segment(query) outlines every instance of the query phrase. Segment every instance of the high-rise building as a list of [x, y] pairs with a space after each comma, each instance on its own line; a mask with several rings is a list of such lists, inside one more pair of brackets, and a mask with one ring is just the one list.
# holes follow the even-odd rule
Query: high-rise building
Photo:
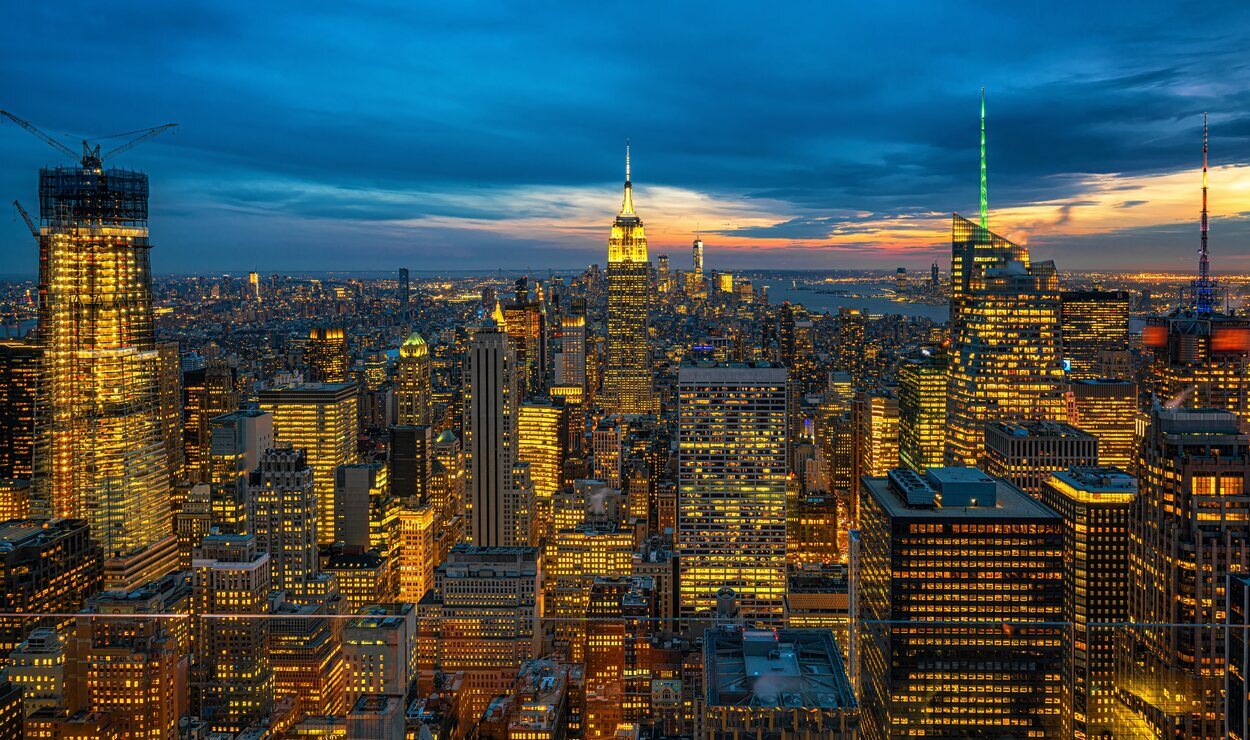
[[35, 340], [0, 339], [0, 479], [31, 479], [34, 453], [36, 395], [39, 369], [40, 349]]
[[305, 360], [307, 368], [307, 381], [314, 383], [346, 383], [348, 379], [348, 372], [350, 361], [346, 334], [343, 328], [331, 328], [319, 327], [311, 329], [305, 348]]
[[71, 639], [75, 645], [71, 662], [73, 687], [71, 691], [79, 708], [113, 715], [126, 737], [171, 740], [178, 737], [178, 724], [188, 707], [188, 658], [185, 623], [181, 619], [157, 616], [185, 609], [191, 592], [191, 582], [185, 573], [175, 573], [131, 591], [107, 591], [90, 599], [77, 620]]
[[861, 391], [856, 396], [856, 452], [857, 456], [856, 479], [863, 476], [882, 477], [890, 470], [899, 467], [899, 430], [900, 420], [899, 399], [892, 389], [867, 392]]
[[1226, 631], [1220, 628], [1228, 608], [1226, 588], [1228, 574], [1250, 569], [1250, 440], [1235, 414], [1224, 409], [1156, 409], [1152, 411], [1138, 466], [1138, 491], [1129, 521], [1128, 616], [1116, 687], [1128, 710], [1160, 737], [1223, 738], [1225, 651]]
[[386, 603], [368, 605], [355, 612], [356, 616], [346, 622], [343, 632], [344, 653], [347, 667], [346, 703], [353, 704], [360, 695], [380, 695], [404, 698], [416, 677], [417, 653], [417, 632], [416, 609], [413, 603]]
[[506, 333], [489, 321], [474, 334], [466, 360], [468, 379], [463, 422], [467, 479], [465, 485], [469, 540], [480, 547], [529, 545], [527, 534], [532, 510], [532, 491], [516, 490], [513, 473], [516, 461], [518, 412], [520, 390], [517, 364]]
[[317, 531], [320, 545], [333, 542], [334, 524], [334, 498], [335, 470], [338, 466], [355, 462], [357, 456], [356, 443], [357, 397], [355, 384], [346, 383], [306, 383], [296, 386], [263, 391], [258, 395], [261, 408], [273, 415], [274, 433], [277, 441], [305, 451], [307, 463], [314, 470], [313, 483], [319, 506]]
[[1076, 379], [1069, 383], [1068, 390], [1070, 402], [1069, 424], [1097, 437], [1098, 457], [1100, 465], [1118, 467], [1128, 471], [1135, 470], [1136, 455], [1138, 404], [1137, 384], [1133, 380], [1103, 379]]
[[520, 405], [518, 419], [517, 458], [530, 464], [530, 474], [533, 485], [535, 502], [542, 520], [541, 511], [549, 511], [552, 496], [562, 483], [563, 464], [567, 454], [568, 412], [564, 404], [545, 399], [526, 402]]
[[867, 369], [866, 344], [866, 318], [862, 312], [855, 308], [840, 307], [837, 319], [837, 338], [836, 342], [837, 364], [841, 371], [849, 374], [850, 388], [861, 386], [864, 382]]
[[169, 472], [171, 487], [185, 477], [185, 460], [182, 421], [183, 416], [181, 379], [182, 375], [179, 345], [177, 342], [158, 342], [157, 346], [159, 361], [158, 390], [160, 399], [160, 416], [162, 431], [161, 435], [166, 457], [166, 467]]
[[984, 429], [987, 422], [1016, 418], [1061, 421], [1066, 417], [1061, 359], [1058, 279], [1053, 262], [1030, 263], [1027, 250], [955, 214], [953, 225], [953, 244], [951, 321], [952, 339], [947, 404], [947, 464], [979, 465], [984, 455]]
[[1061, 295], [1061, 320], [1063, 359], [1067, 366], [1067, 378], [1072, 379], [1102, 378], [1106, 355], [1118, 353], [1126, 356], [1129, 349], [1129, 310], [1130, 296], [1128, 291], [1063, 291]]
[[192, 613], [218, 616], [197, 619], [198, 629], [195, 639], [196, 653], [192, 676], [199, 702], [199, 714], [213, 731], [239, 733], [252, 724], [267, 718], [272, 710], [274, 683], [270, 651], [269, 620], [260, 617], [268, 612], [268, 599], [272, 584], [270, 574], [271, 555], [257, 551], [255, 539], [249, 535], [210, 535], [204, 539], [193, 560]]
[[651, 357], [648, 334], [649, 320], [650, 266], [643, 223], [634, 210], [630, 173], [629, 150], [627, 145], [624, 198], [621, 210], [613, 223], [608, 248], [607, 356], [603, 380], [606, 407], [610, 412], [630, 414], [650, 413], [653, 409]]
[[718, 591], [727, 587], [737, 594], [744, 619], [777, 625], [782, 615], [786, 581], [786, 502], [787, 456], [786, 439], [787, 369], [769, 362], [712, 365], [683, 365], [678, 373], [678, 524], [675, 544], [680, 566], [681, 592], [680, 614], [686, 621], [705, 617], [714, 611]]
[[1156, 395], [1162, 403], [1190, 408], [1219, 408], [1235, 412], [1243, 422], [1250, 423], [1250, 320], [1212, 311], [1201, 316], [1190, 309], [1181, 309], [1169, 315], [1149, 317], [1142, 331], [1142, 340], [1151, 362], [1146, 375], [1146, 390]]
[[1066, 423], [1035, 421], [999, 421], [985, 425], [985, 472], [992, 476], [1004, 479], [1036, 499], [1040, 494], [1042, 485], [1052, 473], [1066, 470], [1072, 467], [1092, 467], [1099, 464], [1098, 438]]
[[1250, 575], [1240, 574], [1230, 574], [1228, 584], [1228, 609], [1227, 624], [1228, 628], [1227, 661], [1225, 673], [1225, 695], [1228, 699], [1225, 720], [1225, 730], [1228, 738], [1235, 740], [1244, 740], [1250, 736]]
[[235, 411], [239, 405], [239, 394], [236, 388], [237, 370], [222, 358], [213, 358], [203, 367], [184, 371], [182, 379], [183, 444], [185, 462], [188, 475], [192, 481], [206, 481], [210, 479], [210, 452], [212, 429], [211, 419]]
[[255, 270], [248, 273], [248, 298], [259, 304], [261, 301], [260, 284], [259, 275]]
[[336, 471], [335, 502], [336, 542], [374, 552], [385, 560], [382, 589], [386, 599], [393, 599], [398, 588], [400, 535], [399, 531], [401, 502], [391, 494], [387, 478], [387, 466], [381, 463], [362, 463], [338, 467]]
[[447, 559], [436, 571], [434, 593], [421, 602], [423, 628], [436, 630], [436, 659], [443, 672], [464, 672], [466, 676], [460, 700], [466, 716], [479, 717], [492, 697], [508, 691], [522, 663], [537, 656], [542, 642], [540, 623], [543, 605], [542, 593], [543, 573], [539, 551], [534, 548], [488, 547], [460, 545], [451, 550]]
[[944, 354], [935, 353], [903, 360], [898, 367], [899, 444], [899, 458], [902, 465], [921, 474], [930, 467], [939, 467], [944, 465], [946, 426], [947, 361]]
[[346, 673], [343, 648], [343, 620], [326, 616], [332, 606], [324, 602], [304, 603], [282, 602], [274, 607], [273, 616], [269, 621], [271, 662], [274, 678], [274, 700], [286, 699], [296, 703], [298, 713], [313, 716], [341, 715], [343, 711]]
[[515, 300], [509, 302], [503, 307], [504, 325], [509, 343], [513, 350], [518, 370], [518, 380], [522, 398], [538, 395], [542, 389], [545, 378], [546, 329], [542, 301], [529, 297], [526, 279], [521, 277], [518, 282]]
[[258, 409], [243, 409], [214, 417], [208, 421], [209, 437], [207, 466], [210, 491], [212, 523], [223, 533], [242, 533], [247, 531], [246, 504], [248, 478], [260, 465], [262, 455], [274, 446], [274, 418], [272, 414]]
[[427, 426], [432, 423], [431, 408], [432, 387], [431, 382], [431, 360], [428, 346], [418, 333], [413, 331], [400, 347], [396, 374], [395, 399], [397, 410], [396, 424], [403, 426]]
[[874, 740], [932, 734], [936, 736], [997, 735], [1005, 730], [1017, 737], [1055, 737], [1060, 725], [1061, 628], [1057, 626], [1062, 610], [1062, 522], [1056, 513], [1012, 487], [973, 468], [930, 468], [923, 478], [909, 469], [892, 470], [887, 477], [862, 479], [857, 597], [860, 622], [859, 666], [865, 737]]
[[250, 474], [247, 486], [247, 513], [248, 529], [254, 537], [257, 552], [269, 554], [271, 583], [274, 590], [286, 590], [294, 596], [304, 596], [307, 592], [306, 585], [318, 574], [318, 503], [313, 481], [314, 473], [303, 450], [278, 448], [266, 450], [260, 457], [257, 467]]
[[586, 328], [585, 301], [581, 298], [576, 298], [571, 301], [569, 309], [560, 315], [560, 350], [556, 367], [555, 385], [586, 387]]
[[402, 602], [417, 603], [433, 586], [434, 567], [440, 561], [438, 548], [435, 541], [435, 531], [441, 521], [434, 506], [428, 503], [423, 504], [410, 500], [402, 504], [399, 512], [398, 541], [398, 599]]
[[44, 707], [60, 708], [67, 706], [67, 696], [71, 693], [67, 683], [74, 679], [77, 672], [74, 665], [67, 666], [67, 642], [52, 628], [36, 628], [8, 656], [8, 662], [3, 672], [3, 678], [21, 689], [23, 708], [26, 716]]
[[1038, 498], [1063, 518], [1063, 621], [1070, 634], [1065, 642], [1061, 704], [1063, 737], [1104, 737], [1114, 734], [1116, 644], [1120, 631], [1106, 626], [1126, 622], [1130, 582], [1128, 576], [1128, 522], [1132, 501], [1137, 491], [1137, 481], [1118, 467], [1075, 467], [1070, 470], [1053, 473], [1043, 484]]
[[410, 274], [408, 268], [399, 268], [398, 273], [398, 298], [401, 310], [408, 308], [410, 297]]
[[[9, 521], [0, 526], [0, 612], [15, 614], [37, 614], [64, 615], [78, 611], [87, 598], [100, 590], [102, 581], [101, 551], [90, 537], [87, 523], [82, 520], [60, 519], [50, 521], [31, 519]], [[0, 617], [0, 661], [35, 628], [42, 626], [61, 628], [69, 621], [64, 616], [44, 618]]]
[[154, 337], [148, 231], [148, 178], [141, 172], [112, 168], [104, 171], [98, 158], [85, 157], [81, 166], [43, 168], [40, 173], [39, 294], [38, 338], [42, 353], [34, 472], [36, 513], [47, 516], [84, 518], [107, 558], [124, 559], [143, 553], [161, 553], [161, 567], [176, 565], [176, 546], [172, 539], [170, 480], [161, 413], [160, 360]]
[[433, 429], [428, 426], [393, 426], [388, 431], [389, 440], [388, 451], [388, 476], [392, 493], [399, 500], [420, 503], [430, 501], [433, 470], [435, 458]]

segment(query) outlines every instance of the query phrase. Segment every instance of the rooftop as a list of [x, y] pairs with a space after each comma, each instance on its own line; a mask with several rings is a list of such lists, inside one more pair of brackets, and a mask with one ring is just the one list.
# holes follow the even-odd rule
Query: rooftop
[[[910, 470], [898, 469], [890, 471], [890, 477], [862, 478], [863, 490], [892, 517], [911, 519], [1005, 519], [1055, 519], [1058, 515], [1008, 482], [988, 476], [977, 468], [935, 468], [928, 471], [928, 480], [923, 480]], [[955, 489], [967, 485], [973, 486], [975, 492], [993, 485], [993, 503], [963, 504]], [[926, 489], [909, 490], [898, 484], [899, 480], [911, 480], [912, 475]]]
[[707, 706], [792, 707], [832, 709], [857, 707], [840, 653], [829, 630], [762, 630], [726, 631], [710, 630], [705, 634], [704, 671]]

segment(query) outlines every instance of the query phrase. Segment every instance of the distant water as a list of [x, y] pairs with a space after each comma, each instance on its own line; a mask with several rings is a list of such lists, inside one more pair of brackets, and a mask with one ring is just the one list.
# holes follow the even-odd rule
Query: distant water
[[[869, 284], [845, 286], [848, 291], [864, 296], [874, 294], [882, 297], [855, 297], [833, 293], [821, 293], [816, 290], [802, 290], [774, 285], [768, 287], [769, 303], [778, 304], [787, 301], [793, 304], [801, 304], [810, 311], [836, 314], [841, 307], [857, 309], [870, 315], [896, 314], [911, 317], [925, 317], [937, 322], [947, 322], [949, 315], [949, 305], [932, 305], [893, 300], [883, 287]], [[829, 287], [822, 290], [836, 290], [838, 287]]]

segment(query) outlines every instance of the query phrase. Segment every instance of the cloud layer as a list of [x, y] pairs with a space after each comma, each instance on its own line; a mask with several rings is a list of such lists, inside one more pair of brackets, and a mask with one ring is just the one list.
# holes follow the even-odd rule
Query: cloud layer
[[[1206, 3], [1201, 19], [1170, 3], [935, 4], [917, 1], [867, 9], [824, 3], [787, 5], [783, 14], [748, 3], [443, 3], [420, 8], [406, 3], [211, 3], [195, 0], [155, 12], [148, 3], [116, 2], [105, 15], [86, 3], [20, 4], [0, 29], [0, 104], [67, 141], [176, 120], [182, 128], [118, 158], [152, 176], [154, 265], [158, 271], [570, 267], [604, 261], [607, 226], [619, 205], [623, 141], [633, 140], [636, 201], [656, 254], [670, 252], [681, 267], [696, 227], [705, 233], [711, 266], [810, 268], [922, 266], [947, 259], [949, 212], [976, 210], [978, 90], [987, 87], [990, 198], [993, 225], [1064, 267], [1190, 269], [1196, 238], [1202, 110], [1212, 111], [1212, 250], [1217, 270], [1249, 269], [1250, 58], [1244, 53], [1250, 10], [1244, 3]], [[33, 204], [37, 167], [55, 161], [54, 153], [14, 126], [0, 126], [2, 194]], [[34, 272], [35, 252], [19, 221], [0, 219], [0, 273]]]

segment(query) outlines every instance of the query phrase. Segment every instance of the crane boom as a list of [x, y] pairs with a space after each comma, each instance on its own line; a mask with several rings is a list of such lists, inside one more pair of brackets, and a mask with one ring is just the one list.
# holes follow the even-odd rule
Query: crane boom
[[32, 235], [37, 239], [39, 238], [40, 234], [38, 229], [30, 216], [17, 199], [12, 203], [16, 208], [28, 227]]
[[78, 160], [79, 155], [69, 148], [37, 128], [28, 122], [7, 111], [0, 110], [0, 114], [8, 118], [46, 143], [70, 157]]
[[122, 153], [131, 149], [140, 144], [157, 136], [167, 130], [172, 128], [176, 128], [179, 124], [175, 123], [169, 123], [146, 130], [134, 139], [108, 152], [99, 158], [103, 161], [114, 155]]

